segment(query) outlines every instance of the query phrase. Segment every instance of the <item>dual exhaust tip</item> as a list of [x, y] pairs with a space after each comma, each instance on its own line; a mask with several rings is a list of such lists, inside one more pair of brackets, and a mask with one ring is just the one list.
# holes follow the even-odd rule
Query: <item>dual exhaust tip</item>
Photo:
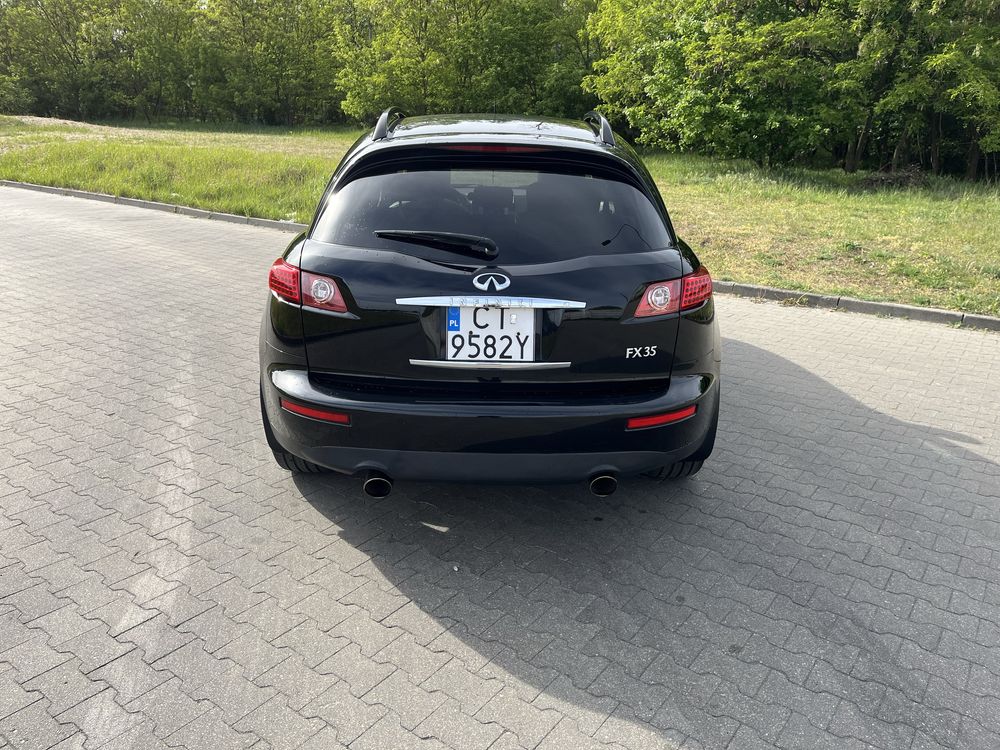
[[[381, 472], [370, 470], [365, 475], [363, 482], [363, 491], [370, 497], [378, 499], [385, 498], [391, 493], [393, 486], [393, 480]], [[590, 491], [597, 497], [608, 497], [616, 491], [618, 484], [617, 478], [612, 474], [597, 474], [589, 482]]]
[[393, 480], [388, 476], [378, 471], [370, 470], [365, 475], [363, 482], [363, 490], [369, 497], [381, 499], [386, 497], [391, 493], [393, 486]]

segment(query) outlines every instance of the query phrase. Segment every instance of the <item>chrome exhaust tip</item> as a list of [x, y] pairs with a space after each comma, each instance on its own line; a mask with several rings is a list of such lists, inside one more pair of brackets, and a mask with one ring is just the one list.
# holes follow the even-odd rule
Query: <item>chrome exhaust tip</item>
[[366, 473], [363, 485], [364, 492], [369, 496], [375, 498], [383, 498], [387, 496], [391, 493], [393, 486], [393, 480], [380, 472], [374, 471], [370, 471]]
[[618, 484], [618, 480], [614, 475], [608, 474], [596, 475], [591, 479], [589, 484], [590, 490], [595, 496], [602, 497], [608, 497], [616, 491]]

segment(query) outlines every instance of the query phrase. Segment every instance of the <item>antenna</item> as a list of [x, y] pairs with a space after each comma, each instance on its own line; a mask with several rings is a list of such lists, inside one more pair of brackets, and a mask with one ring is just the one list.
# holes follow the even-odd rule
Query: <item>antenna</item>
[[593, 110], [584, 115], [583, 119], [586, 123], [594, 128], [596, 134], [605, 145], [613, 147], [617, 144], [611, 127], [607, 119], [599, 111]]

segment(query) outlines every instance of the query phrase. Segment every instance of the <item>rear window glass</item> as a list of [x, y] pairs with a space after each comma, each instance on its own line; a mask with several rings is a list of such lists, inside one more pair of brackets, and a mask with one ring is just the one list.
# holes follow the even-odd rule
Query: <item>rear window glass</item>
[[602, 176], [523, 170], [457, 168], [385, 173], [357, 178], [330, 195], [313, 232], [313, 239], [336, 244], [409, 252], [415, 255], [449, 255], [447, 251], [374, 236], [376, 230], [450, 232], [488, 237], [498, 245], [498, 263], [543, 263], [583, 256], [647, 251], [671, 245], [664, 222], [646, 195], [632, 185]]

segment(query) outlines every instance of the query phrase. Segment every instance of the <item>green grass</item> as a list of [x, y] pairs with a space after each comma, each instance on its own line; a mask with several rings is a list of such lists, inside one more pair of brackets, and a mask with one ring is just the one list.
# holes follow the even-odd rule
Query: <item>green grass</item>
[[[747, 163], [653, 152], [644, 155], [680, 233], [719, 278], [810, 291], [1000, 315], [1000, 189], [936, 178], [923, 188], [867, 190], [864, 175], [847, 175], [838, 170], [764, 170]], [[83, 189], [267, 218], [307, 221], [331, 172], [360, 131], [349, 129], [297, 129], [232, 126], [223, 128], [187, 123], [93, 125], [0, 116], [0, 178]]]

